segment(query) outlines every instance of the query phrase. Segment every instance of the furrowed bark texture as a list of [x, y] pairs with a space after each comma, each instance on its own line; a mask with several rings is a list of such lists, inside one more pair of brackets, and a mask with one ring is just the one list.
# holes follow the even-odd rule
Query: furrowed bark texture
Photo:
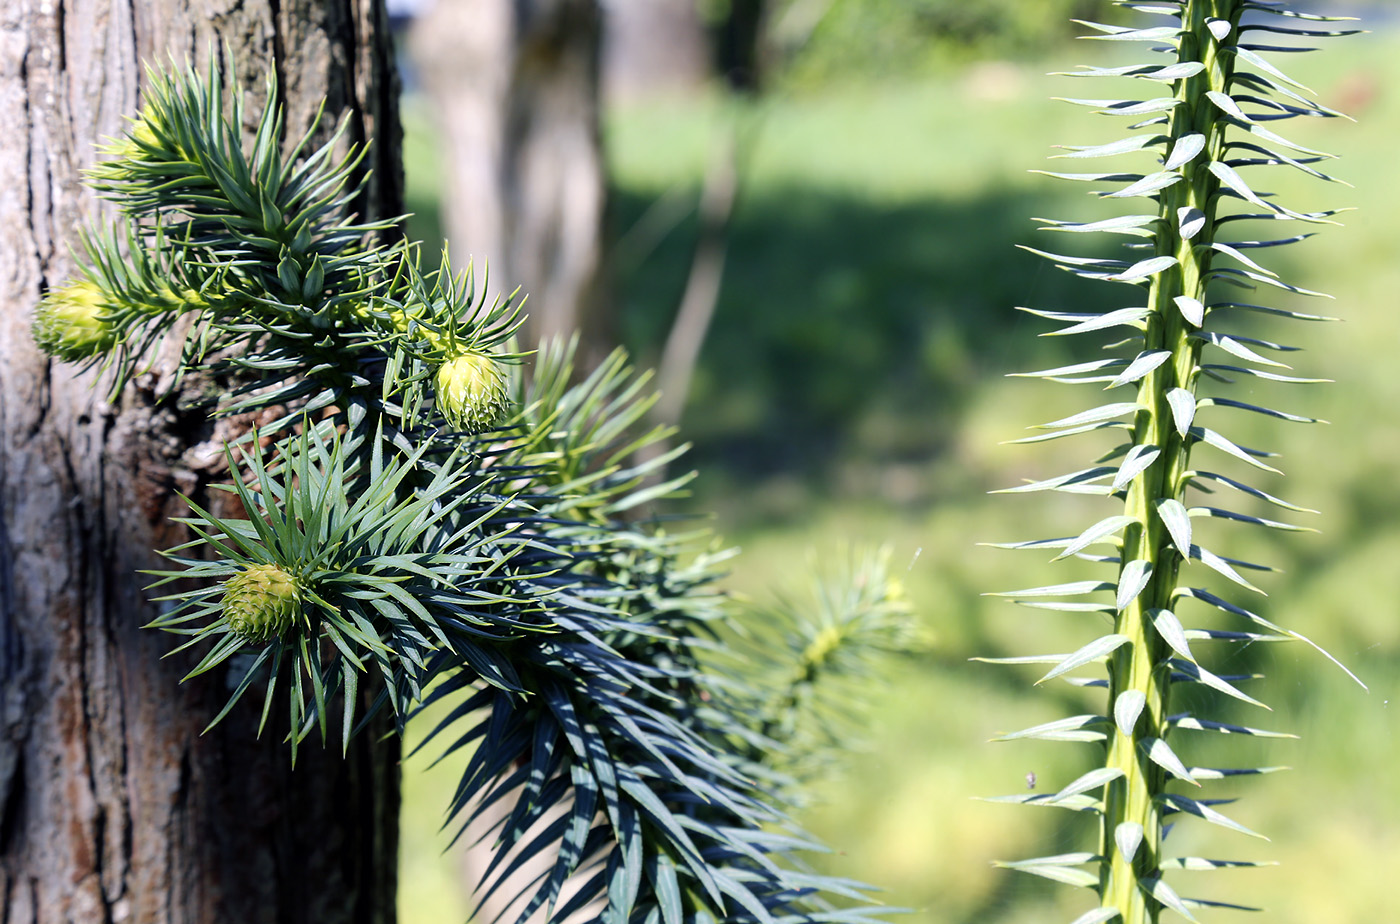
[[175, 491], [203, 498], [207, 482], [221, 480], [219, 430], [199, 415], [152, 405], [150, 381], [136, 383], [111, 407], [92, 374], [79, 375], [39, 354], [29, 335], [29, 314], [43, 291], [70, 276], [74, 228], [101, 210], [80, 183], [80, 170], [94, 161], [94, 142], [116, 134], [139, 106], [144, 62], [204, 60], [212, 49], [227, 71], [231, 57], [256, 104], [265, 67], [275, 65], [286, 98], [289, 132], [299, 132], [325, 101], [328, 132], [342, 112], [350, 114], [352, 141], [372, 140], [373, 180], [362, 204], [370, 215], [401, 210], [398, 121], [386, 22], [379, 0], [10, 0], [0, 5], [0, 380], [0, 923], [61, 922], [393, 922], [398, 788], [397, 745], [360, 735], [343, 761], [335, 749], [304, 748], [295, 772], [277, 734], [256, 741], [256, 704], [249, 703], [201, 738], [229, 691], [221, 675], [180, 684], [191, 658], [161, 659], [175, 639], [140, 627], [154, 615], [137, 570], [158, 565], [151, 549], [169, 547], [183, 538], [168, 518], [182, 511]]

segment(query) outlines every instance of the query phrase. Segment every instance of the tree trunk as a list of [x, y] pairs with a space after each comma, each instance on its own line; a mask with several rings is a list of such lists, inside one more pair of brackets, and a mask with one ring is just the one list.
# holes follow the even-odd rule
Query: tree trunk
[[29, 315], [42, 292], [70, 276], [74, 226], [99, 210], [78, 181], [99, 140], [116, 134], [137, 109], [145, 62], [233, 56], [245, 84], [260, 93], [262, 70], [271, 63], [279, 72], [291, 132], [299, 132], [325, 99], [329, 121], [348, 111], [354, 140], [373, 139], [373, 178], [363, 209], [377, 215], [401, 210], [398, 124], [386, 22], [380, 0], [6, 0], [0, 4], [0, 343], [0, 921], [163, 924], [221, 922], [393, 922], [398, 792], [397, 745], [360, 735], [345, 760], [333, 749], [305, 748], [294, 771], [278, 734], [255, 740], [257, 702], [248, 701], [211, 732], [200, 734], [228, 694], [222, 675], [180, 683], [190, 658], [162, 659], [173, 638], [141, 627], [155, 615], [137, 569], [160, 566], [152, 550], [179, 542], [177, 491], [201, 498], [219, 455], [219, 430], [199, 416], [154, 403], [149, 381], [139, 381], [109, 406], [93, 374], [78, 375], [38, 353], [28, 332]]
[[602, 45], [602, 80], [604, 97], [610, 101], [653, 98], [659, 95], [694, 95], [703, 89], [712, 72], [710, 44], [698, 12], [695, 0], [609, 0], [605, 11]]
[[[718, 130], [719, 136], [713, 143], [700, 198], [698, 235], [689, 275], [658, 366], [657, 387], [661, 395], [651, 414], [653, 421], [675, 427], [681, 423], [694, 372], [720, 296], [728, 247], [729, 228], [740, 186], [739, 115], [735, 114]], [[659, 442], [654, 448], [657, 455], [665, 454], [667, 447]]]
[[768, 14], [767, 0], [731, 0], [727, 14], [718, 25], [715, 36], [717, 67], [733, 91], [758, 93], [764, 85], [765, 25]]
[[517, 286], [529, 294], [524, 342], [531, 347], [541, 338], [579, 331], [586, 360], [616, 341], [600, 295], [600, 244], [605, 201], [598, 110], [601, 15], [598, 0], [439, 0], [415, 26], [412, 45], [441, 132], [446, 168], [444, 197], [446, 234], [459, 266], [471, 255], [479, 269], [489, 261], [494, 291], [507, 293]]

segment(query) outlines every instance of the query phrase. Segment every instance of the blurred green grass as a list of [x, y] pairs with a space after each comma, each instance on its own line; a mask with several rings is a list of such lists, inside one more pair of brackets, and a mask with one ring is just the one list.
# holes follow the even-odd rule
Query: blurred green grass
[[[1123, 126], [1046, 97], [1113, 95], [1112, 89], [1038, 74], [1104, 60], [1104, 47], [1084, 44], [1046, 66], [993, 64], [915, 83], [861, 86], [769, 100], [733, 223], [729, 266], [684, 423], [700, 474], [693, 509], [716, 512], [716, 529], [743, 547], [729, 585], [759, 598], [803, 566], [806, 550], [852, 540], [893, 544], [909, 591], [936, 642], [930, 652], [892, 665], [886, 688], [871, 691], [875, 720], [849, 760], [849, 773], [818, 786], [803, 821], [834, 848], [819, 866], [882, 886], [888, 903], [915, 909], [908, 924], [1018, 924], [1071, 919], [1089, 905], [1082, 894], [989, 866], [991, 861], [1093, 846], [1079, 818], [976, 802], [975, 797], [1022, 791], [1032, 771], [1041, 790], [1061, 786], [1088, 765], [1090, 750], [1069, 745], [985, 744], [994, 734], [1100, 706], [1090, 691], [1032, 684], [1034, 673], [967, 662], [971, 656], [1072, 650], [1103, 630], [1075, 618], [1020, 609], [980, 594], [1089, 576], [1072, 562], [1048, 567], [1040, 555], [977, 548], [974, 543], [1070, 534], [1109, 512], [1103, 499], [1066, 496], [988, 496], [985, 491], [1082, 467], [1109, 444], [1089, 437], [1032, 447], [1001, 445], [1033, 424], [1090, 407], [1098, 392], [1003, 377], [1007, 372], [1096, 355], [1093, 338], [1036, 338], [1047, 327], [1012, 306], [1093, 311], [1130, 304], [1136, 290], [1081, 284], [1013, 247], [1019, 242], [1057, 249], [1064, 237], [1036, 233], [1029, 217], [1104, 218], [1111, 212], [1075, 186], [1032, 175], [1054, 143], [1087, 144], [1116, 138]], [[1291, 517], [1322, 532], [1264, 536], [1207, 523], [1208, 545], [1284, 569], [1261, 580], [1270, 598], [1229, 597], [1316, 639], [1371, 683], [1367, 694], [1302, 645], [1213, 652], [1230, 671], [1265, 670], [1270, 679], [1251, 686], [1276, 712], [1224, 708], [1234, 719], [1303, 735], [1303, 741], [1214, 741], [1222, 764], [1289, 764], [1296, 770], [1210, 791], [1241, 796], [1231, 815], [1274, 841], [1255, 842], [1194, 822], [1171, 835], [1174, 851], [1280, 861], [1280, 867], [1177, 879], [1190, 895], [1265, 906], [1277, 924], [1387, 920], [1393, 903], [1384, 871], [1400, 862], [1400, 798], [1391, 781], [1400, 758], [1392, 709], [1400, 709], [1400, 489], [1400, 380], [1395, 359], [1400, 343], [1400, 184], [1394, 184], [1393, 127], [1400, 122], [1400, 41], [1390, 33], [1330, 43], [1324, 53], [1286, 62], [1330, 104], [1355, 111], [1360, 121], [1287, 126], [1286, 134], [1344, 155], [1331, 171], [1355, 184], [1354, 190], [1274, 169], [1266, 186], [1295, 208], [1361, 206], [1346, 222], [1268, 262], [1297, 283], [1335, 293], [1335, 303], [1262, 293], [1264, 303], [1343, 317], [1346, 323], [1316, 326], [1248, 318], [1238, 329], [1307, 348], [1292, 361], [1299, 374], [1338, 379], [1328, 386], [1235, 386], [1233, 397], [1331, 420], [1328, 426], [1297, 426], [1221, 412], [1214, 425], [1242, 443], [1280, 450], [1287, 477], [1247, 479], [1324, 515]], [[722, 104], [705, 99], [637, 104], [610, 114], [606, 133], [613, 187], [612, 233], [622, 239], [659, 200], [693, 201]], [[625, 343], [645, 362], [656, 355], [683, 285], [695, 232], [693, 214], [619, 265], [613, 285]], [[434, 832], [452, 772], [423, 777], [415, 760], [406, 770], [403, 921], [457, 920], [461, 898], [430, 899], [457, 877]], [[408, 123], [408, 181], [419, 234], [432, 239], [436, 172], [423, 118]]]

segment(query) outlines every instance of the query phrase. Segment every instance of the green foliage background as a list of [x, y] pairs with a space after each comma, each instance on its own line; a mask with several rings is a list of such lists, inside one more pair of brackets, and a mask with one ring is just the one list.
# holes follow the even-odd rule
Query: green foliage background
[[[1072, 895], [989, 865], [993, 859], [1034, 855], [1082, 840], [1077, 820], [975, 802], [973, 798], [1025, 790], [1030, 772], [1043, 790], [1088, 769], [1059, 747], [983, 744], [991, 735], [1076, 712], [1074, 692], [1030, 689], [1035, 677], [967, 663], [967, 657], [1071, 649], [1082, 639], [1070, 622], [1039, 622], [982, 592], [1023, 585], [1025, 558], [974, 546], [1093, 522], [1081, 500], [990, 497], [984, 491], [1079, 466], [1079, 451], [1004, 446], [1025, 424], [1083, 410], [1082, 396], [1002, 376], [1063, 358], [1061, 342], [1034, 337], [1044, 326], [1011, 310], [1013, 306], [1098, 297], [1014, 246], [1038, 241], [1030, 216], [1103, 217], [1083, 194], [1026, 172], [1049, 165], [1050, 144], [1110, 141], [1118, 128], [1047, 98], [1082, 94], [1082, 85], [1041, 75], [1081, 64], [1118, 64], [1110, 49], [1085, 43], [1012, 64], [980, 58], [882, 81], [829, 81], [770, 100], [733, 229], [731, 264], [684, 428], [697, 445], [697, 510], [719, 510], [719, 530], [743, 546], [730, 586], [760, 597], [813, 546], [845, 536], [893, 542], [907, 588], [935, 644], [890, 673], [866, 741], [851, 756], [850, 772], [820, 787], [804, 820], [837, 849], [842, 872], [886, 886], [888, 902], [917, 909], [909, 924], [1018, 924], [1070, 918]], [[1261, 432], [1284, 456], [1290, 499], [1322, 511], [1318, 535], [1241, 538], [1236, 554], [1278, 564], [1260, 613], [1309, 634], [1371, 684], [1367, 694], [1302, 646], [1247, 649], [1237, 667], [1267, 672], [1272, 725], [1301, 734], [1302, 742], [1253, 742], [1234, 759], [1296, 768], [1243, 786], [1232, 816], [1275, 839], [1247, 851], [1281, 866], [1220, 875], [1198, 893], [1263, 906], [1275, 923], [1386, 921], [1393, 913], [1385, 870], [1400, 862], [1400, 797], [1390, 781], [1400, 760], [1394, 710], [1400, 707], [1399, 553], [1400, 379], [1392, 373], [1400, 331], [1400, 188], [1393, 183], [1393, 127], [1400, 118], [1400, 37], [1384, 30], [1291, 62], [1289, 70], [1359, 122], [1292, 126], [1299, 140], [1343, 155], [1332, 172], [1356, 185], [1355, 191], [1283, 175], [1268, 178], [1281, 199], [1304, 209], [1359, 205], [1361, 210], [1289, 255], [1288, 277], [1339, 297], [1323, 309], [1347, 322], [1307, 328], [1306, 369], [1338, 383], [1283, 395], [1263, 389], [1251, 399], [1326, 418], [1330, 427], [1240, 429], [1241, 442]], [[658, 350], [687, 269], [695, 220], [683, 216], [654, 243], [631, 233], [656, 202], [697, 190], [718, 103], [666, 101], [614, 111], [607, 132], [616, 206], [617, 286], [628, 344], [643, 357]], [[409, 183], [422, 204], [432, 201], [430, 156], [420, 121], [410, 136]], [[418, 877], [437, 852], [411, 844], [405, 874]], [[1253, 332], [1269, 338], [1279, 327], [1260, 320]]]
[[[802, 48], [785, 63], [785, 79], [799, 85], [815, 85], [832, 81], [947, 71], [975, 59], [1001, 56], [1023, 59], [1043, 54], [1047, 46], [1064, 41], [1075, 33], [1071, 19], [1112, 17], [1113, 22], [1123, 18], [1120, 12], [1106, 10], [1097, 0], [982, 0], [972, 3], [961, 0], [832, 0]], [[790, 9], [795, 19], [814, 3], [792, 0], [785, 4], [774, 4], [778, 23]]]

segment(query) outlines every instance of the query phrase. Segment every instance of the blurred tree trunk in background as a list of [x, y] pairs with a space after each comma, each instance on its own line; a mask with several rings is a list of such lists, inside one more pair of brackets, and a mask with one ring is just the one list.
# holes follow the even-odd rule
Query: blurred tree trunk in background
[[763, 88], [766, 50], [764, 46], [765, 30], [769, 13], [767, 0], [728, 0], [727, 13], [716, 25], [714, 39], [716, 68], [732, 89], [741, 92], [756, 92]]
[[605, 193], [599, 122], [599, 91], [601, 12], [597, 0], [439, 0], [415, 23], [410, 42], [424, 88], [432, 100], [446, 161], [444, 223], [456, 266], [462, 267], [470, 254], [479, 270], [489, 261], [494, 290], [506, 293], [518, 285], [528, 294], [525, 345], [532, 346], [541, 338], [580, 331], [586, 362], [615, 343], [610, 315], [600, 294], [601, 240]]
[[607, 100], [654, 96], [660, 93], [693, 93], [704, 87], [712, 72], [709, 40], [696, 8], [696, 0], [608, 0], [605, 16], [603, 38], [603, 92]]
[[175, 637], [139, 628], [155, 615], [137, 569], [160, 567], [152, 549], [170, 547], [184, 535], [168, 518], [182, 510], [176, 490], [204, 501], [209, 481], [222, 480], [220, 440], [229, 430], [153, 397], [152, 371], [109, 406], [92, 373], [79, 375], [38, 353], [29, 334], [29, 314], [42, 294], [72, 274], [73, 228], [97, 208], [78, 175], [94, 158], [94, 143], [118, 133], [139, 105], [144, 62], [195, 59], [231, 52], [258, 111], [265, 67], [277, 67], [291, 132], [301, 132], [324, 100], [331, 124], [348, 112], [352, 140], [374, 139], [364, 212], [388, 215], [402, 210], [396, 90], [381, 0], [243, 0], [89, 0], [4, 0], [0, 13], [0, 275], [0, 921], [50, 924], [61, 922], [390, 924], [394, 919], [398, 793], [398, 744], [361, 734], [343, 761], [336, 749], [304, 748], [295, 772], [279, 733], [255, 740], [259, 704], [248, 699], [213, 731], [200, 735], [229, 694], [221, 671], [181, 684], [193, 658], [162, 659]]
[[[729, 230], [739, 192], [742, 162], [747, 160], [755, 132], [754, 126], [740, 127], [741, 111], [736, 103], [716, 129], [698, 203], [698, 231], [689, 274], [657, 367], [657, 388], [661, 395], [652, 411], [652, 420], [670, 426], [677, 426], [681, 423], [696, 367], [719, 301], [728, 249]], [[657, 455], [665, 451], [658, 443]]]

